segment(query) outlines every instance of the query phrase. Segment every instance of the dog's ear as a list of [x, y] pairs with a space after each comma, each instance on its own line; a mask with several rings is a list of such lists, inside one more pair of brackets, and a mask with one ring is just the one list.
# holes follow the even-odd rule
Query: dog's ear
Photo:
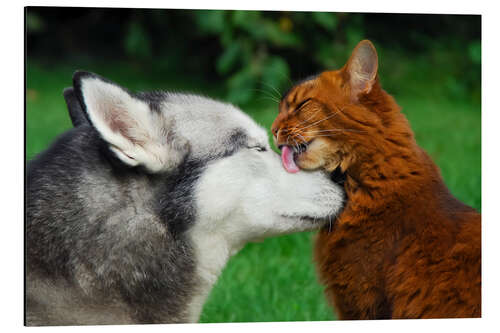
[[112, 82], [93, 73], [78, 71], [73, 76], [74, 91], [90, 122], [108, 144], [110, 149], [121, 161], [130, 166], [142, 166], [152, 173], [167, 171], [174, 168], [180, 164], [189, 151], [188, 143], [173, 133], [173, 121], [168, 121], [159, 111], [151, 110], [147, 102], [136, 97], [127, 90]]
[[69, 87], [64, 89], [63, 93], [68, 109], [71, 120], [74, 127], [90, 124], [87, 118], [80, 102], [76, 96], [73, 87]]

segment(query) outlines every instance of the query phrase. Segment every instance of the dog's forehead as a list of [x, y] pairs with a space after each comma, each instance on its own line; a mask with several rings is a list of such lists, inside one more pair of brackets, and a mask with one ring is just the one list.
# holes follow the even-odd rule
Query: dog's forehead
[[200, 157], [218, 156], [245, 146], [268, 146], [267, 132], [258, 125], [246, 114], [233, 105], [194, 95], [180, 94], [170, 94], [161, 104], [161, 112], [168, 118], [173, 117], [175, 133], [187, 139], [191, 144], [191, 151], [193, 155]]

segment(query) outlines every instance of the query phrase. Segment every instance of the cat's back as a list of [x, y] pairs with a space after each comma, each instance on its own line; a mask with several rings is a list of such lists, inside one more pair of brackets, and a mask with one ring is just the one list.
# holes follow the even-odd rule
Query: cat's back
[[415, 233], [408, 233], [399, 242], [398, 253], [394, 262], [387, 270], [387, 291], [389, 298], [393, 300], [393, 318], [443, 318], [480, 317], [481, 313], [481, 215], [472, 208], [462, 203], [447, 192], [440, 195], [436, 200], [441, 201], [441, 205], [434, 207], [421, 207], [428, 212], [427, 217], [428, 223], [424, 220], [420, 221], [422, 225], [414, 229]]

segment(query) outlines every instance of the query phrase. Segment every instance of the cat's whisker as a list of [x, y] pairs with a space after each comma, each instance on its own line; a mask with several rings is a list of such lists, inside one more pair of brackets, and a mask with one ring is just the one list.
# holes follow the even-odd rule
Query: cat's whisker
[[[318, 112], [319, 111], [322, 109], [318, 108], [317, 108], [315, 112], [309, 117], [308, 118], [297, 125], [298, 126], [306, 122], [315, 116]], [[341, 110], [338, 108], [337, 107], [338, 111], [333, 114], [338, 114]]]
[[[278, 100], [281, 98], [281, 93], [278, 89], [274, 87], [269, 84], [268, 84], [263, 81], [261, 81], [262, 84], [268, 87], [269, 87], [274, 90], [277, 94], [277, 96], [276, 96]], [[275, 97], [274, 95], [273, 97]]]
[[301, 128], [301, 130], [303, 130], [311, 127], [315, 125], [324, 121], [332, 118], [338, 114], [338, 112], [335, 112], [335, 113], [327, 117], [317, 121], [305, 127]]
[[316, 109], [312, 115], [305, 120], [296, 125], [297, 126], [299, 126], [307, 122], [317, 114], [320, 110], [319, 108], [317, 109]]
[[299, 146], [297, 142], [293, 137], [289, 136], [288, 135], [287, 142], [288, 144], [289, 140], [290, 139], [294, 141], [294, 145], [292, 145], [294, 148], [294, 150], [298, 151], [299, 147]]
[[296, 129], [296, 128], [292, 127], [294, 128], [289, 128], [288, 131], [289, 131], [289, 135], [294, 142], [295, 142], [297, 147], [298, 147], [297, 140], [296, 142], [295, 137], [298, 133]]
[[265, 99], [270, 100], [276, 103], [278, 103], [280, 102], [275, 99], [268, 96], [261, 96], [260, 99]]
[[299, 151], [299, 145], [295, 139], [295, 138], [292, 137], [292, 139], [295, 143], [295, 145], [296, 151]]
[[365, 131], [363, 131], [351, 129], [331, 129], [327, 130], [322, 130], [307, 132], [310, 133], [316, 133], [333, 132], [353, 132], [364, 133], [368, 133]]
[[272, 95], [269, 91], [266, 91], [261, 89], [253, 88], [252, 91], [256, 91], [259, 92], [264, 93], [266, 98], [271, 100], [279, 104], [280, 101], [279, 100], [276, 96]]
[[287, 80], [288, 80], [288, 82], [292, 87], [294, 84], [290, 78], [290, 77], [286, 75], [280, 71], [277, 71], [279, 72], [275, 72], [280, 75]]
[[303, 137], [300, 133], [297, 133], [298, 137], [299, 135], [304, 144], [307, 144], [307, 142], [305, 138], [304, 139], [304, 135]]
[[333, 132], [332, 134], [328, 134], [316, 135], [306, 135], [307, 138], [311, 138], [326, 137], [332, 137], [333, 134], [334, 136]]
[[293, 127], [288, 129], [291, 133], [293, 135], [297, 137], [297, 139], [303, 140], [302, 141], [302, 143], [307, 144], [307, 142], [303, 136], [300, 133], [298, 129], [299, 128]]

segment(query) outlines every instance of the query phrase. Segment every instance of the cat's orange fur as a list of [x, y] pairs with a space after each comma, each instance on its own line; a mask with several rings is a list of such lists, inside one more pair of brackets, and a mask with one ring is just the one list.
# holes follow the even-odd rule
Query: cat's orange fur
[[458, 201], [447, 189], [436, 166], [428, 155], [416, 143], [408, 122], [393, 98], [382, 89], [377, 75], [378, 63], [377, 54], [371, 42], [362, 40], [357, 46], [345, 66], [339, 70], [327, 71], [294, 86], [282, 99], [272, 130], [278, 145], [307, 144], [307, 150], [295, 156], [297, 165], [304, 169], [341, 170], [346, 175], [345, 188], [348, 200], [345, 208], [332, 228], [327, 227], [320, 231], [315, 243], [315, 258], [321, 281], [326, 287], [325, 294], [342, 319], [413, 318], [481, 317], [481, 216], [475, 210]]

